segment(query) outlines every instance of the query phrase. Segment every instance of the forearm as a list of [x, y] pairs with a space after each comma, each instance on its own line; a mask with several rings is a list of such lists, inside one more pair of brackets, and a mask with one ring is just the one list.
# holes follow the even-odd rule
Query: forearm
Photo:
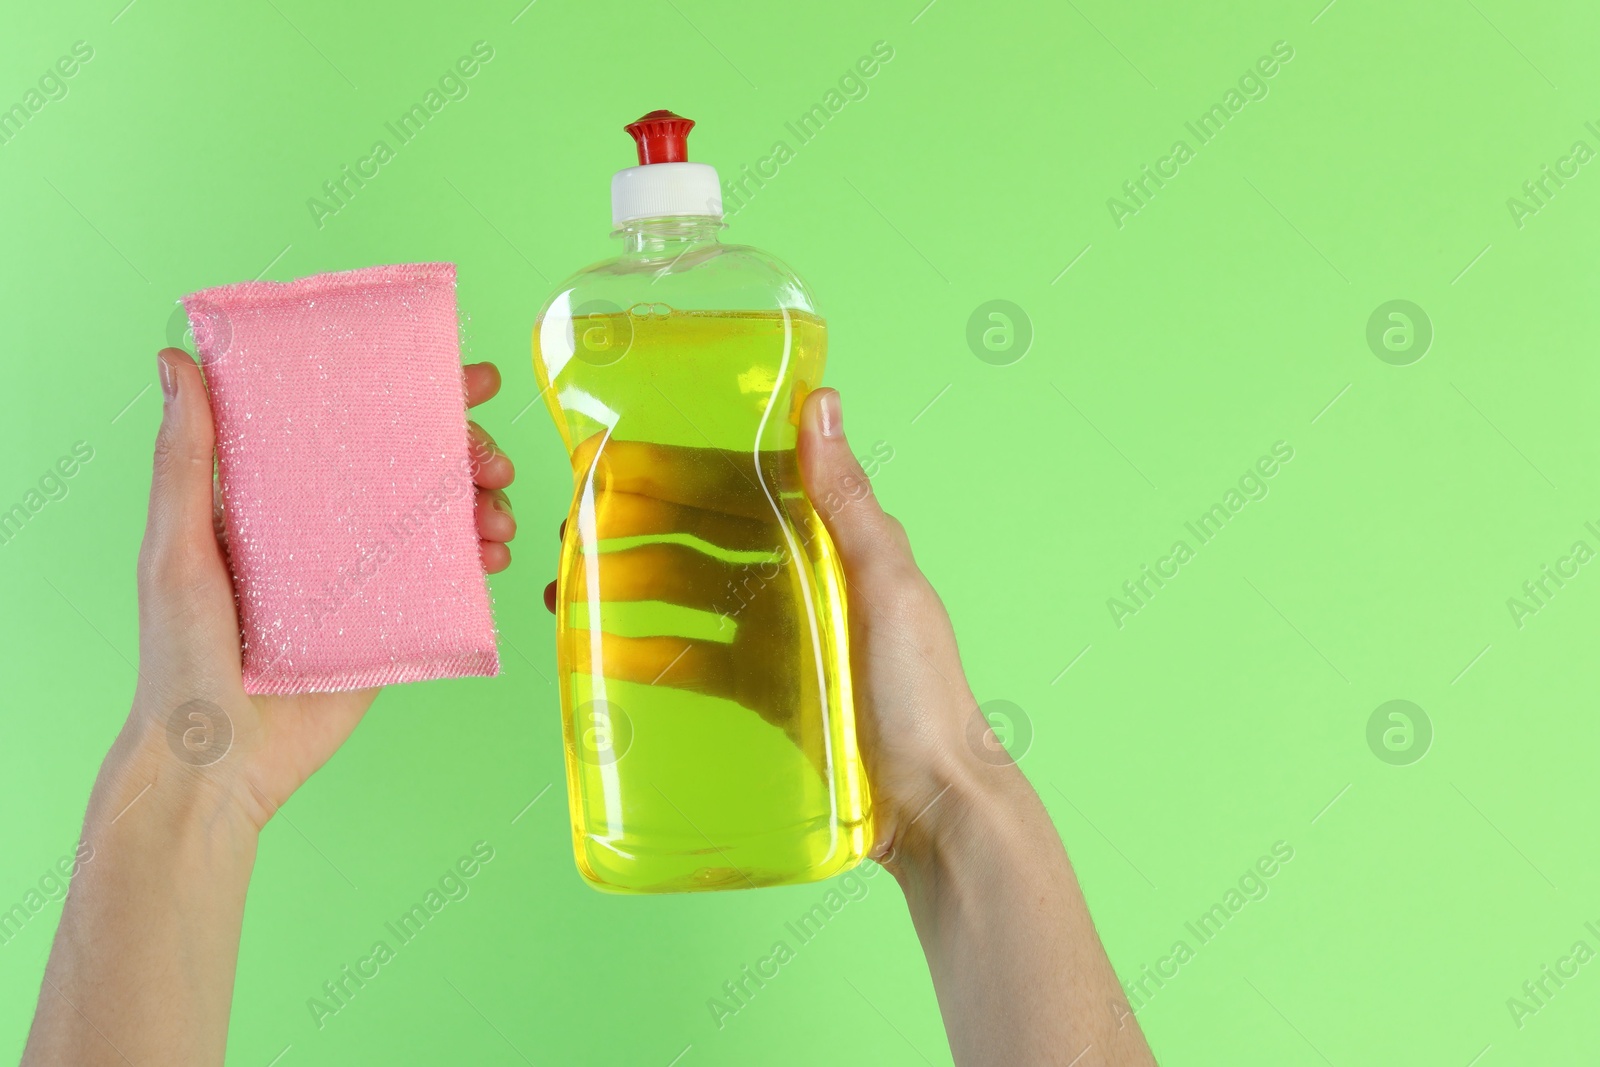
[[181, 1065], [222, 1064], [246, 889], [255, 856], [256, 831], [219, 792], [209, 787], [203, 770], [184, 764], [168, 751], [158, 726], [139, 729], [137, 712], [103, 764], [88, 806], [83, 835], [87, 858], [73, 879], [50, 957], [22, 1065], [159, 1063]]
[[896, 869], [926, 954], [956, 1063], [962, 1067], [993, 1064], [1132, 1065], [1154, 1063], [1132, 1014], [1117, 1008], [1126, 1000], [1094, 929], [1089, 911], [1058, 835], [1038, 797], [1019, 770], [1009, 766], [967, 768], [953, 773], [947, 790], [896, 843]]

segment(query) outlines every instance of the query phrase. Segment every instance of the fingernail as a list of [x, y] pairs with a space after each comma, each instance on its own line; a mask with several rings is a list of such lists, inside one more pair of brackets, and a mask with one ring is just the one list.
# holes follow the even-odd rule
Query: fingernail
[[839, 393], [834, 390], [827, 390], [819, 402], [822, 435], [826, 438], [834, 438], [842, 436], [842, 408]]
[[501, 496], [494, 498], [494, 505], [497, 510], [506, 515], [514, 518], [512, 506], [507, 498]]
[[176, 398], [178, 385], [175, 371], [167, 359], [158, 354], [158, 362], [159, 374], [164, 395], [168, 401]]

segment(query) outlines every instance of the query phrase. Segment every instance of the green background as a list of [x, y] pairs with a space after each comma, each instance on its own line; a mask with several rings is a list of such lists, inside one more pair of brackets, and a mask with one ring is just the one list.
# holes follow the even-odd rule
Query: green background
[[[95, 457], [0, 553], [0, 645], [5, 759], [0, 781], [0, 905], [20, 900], [73, 844], [96, 766], [125, 714], [136, 675], [135, 568], [159, 401], [154, 362], [179, 295], [209, 285], [401, 261], [455, 260], [470, 358], [498, 360], [508, 386], [480, 417], [519, 462], [517, 564], [494, 581], [505, 677], [405, 686], [384, 695], [353, 739], [266, 829], [246, 919], [229, 1052], [235, 1064], [458, 1063], [776, 1064], [949, 1062], [933, 992], [898, 889], [882, 874], [720, 1031], [705, 1003], [824, 895], [825, 887], [622, 900], [585, 889], [570, 859], [546, 584], [569, 476], [528, 367], [528, 327], [545, 294], [569, 271], [608, 254], [607, 178], [631, 159], [620, 125], [657, 106], [698, 119], [691, 155], [731, 173], [787, 142], [794, 153], [727, 234], [779, 254], [812, 283], [831, 324], [832, 368], [855, 449], [893, 448], [875, 481], [952, 613], [976, 694], [1021, 708], [1009, 733], [1068, 845], [1113, 962], [1128, 983], [1185, 939], [1196, 952], [1139, 1013], [1163, 1064], [1565, 1064], [1592, 1054], [1600, 965], [1588, 964], [1519, 1028], [1506, 1002], [1600, 923], [1600, 861], [1592, 844], [1600, 567], [1586, 566], [1519, 627], [1506, 602], [1600, 523], [1592, 434], [1600, 163], [1585, 166], [1519, 227], [1505, 202], [1600, 124], [1595, 14], [1574, 2], [1114, 4], [730, 3], [725, 0], [349, 5], [104, 0], [7, 6], [0, 35], [0, 107], [21, 99], [78, 40], [94, 55], [0, 152], [6, 388], [0, 398], [0, 508], [20, 500], [80, 440]], [[319, 1031], [306, 1003], [480, 840], [496, 857], [413, 943]], [[337, 214], [318, 228], [306, 204], [481, 39], [495, 58]], [[52, 902], [0, 951], [0, 1057], [20, 1051], [59, 907]], [[1367, 346], [1368, 317], [1395, 298], [1424, 308], [1434, 339], [1421, 361], [1394, 366]], [[1023, 308], [1034, 336], [1024, 359], [998, 366], [968, 348], [968, 318], [993, 298]], [[1209, 545], [1184, 530], [1280, 440], [1295, 454]], [[1207, 945], [1185, 929], [1280, 840], [1295, 854]], [[786, 129], [881, 40], [895, 55], [807, 145]], [[1294, 55], [1207, 145], [1185, 130], [1281, 40]], [[1367, 740], [1373, 710], [1395, 698], [1420, 706], [1434, 736], [1385, 762]], [[1120, 228], [1106, 202], [1182, 138], [1195, 156]], [[1195, 556], [1119, 628], [1106, 602], [1183, 538]]]

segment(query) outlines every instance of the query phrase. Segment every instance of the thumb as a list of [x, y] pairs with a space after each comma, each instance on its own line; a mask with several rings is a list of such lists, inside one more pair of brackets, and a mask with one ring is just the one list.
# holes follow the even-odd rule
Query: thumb
[[202, 576], [198, 568], [214, 565], [218, 555], [213, 519], [213, 477], [214, 427], [205, 385], [196, 362], [181, 349], [167, 348], [158, 353], [158, 367], [164, 398], [163, 419], [156, 438], [147, 528], [141, 559], [141, 577], [158, 588], [193, 584]]
[[865, 471], [852, 453], [843, 431], [841, 399], [836, 390], [825, 388], [812, 391], [802, 406], [798, 447], [802, 482], [847, 570], [859, 573], [882, 566], [913, 565], [908, 543], [902, 524], [881, 509]]

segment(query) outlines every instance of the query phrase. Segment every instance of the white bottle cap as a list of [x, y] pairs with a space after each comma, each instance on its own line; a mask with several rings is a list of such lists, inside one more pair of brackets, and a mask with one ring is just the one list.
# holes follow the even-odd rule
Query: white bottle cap
[[715, 168], [709, 164], [689, 162], [668, 162], [629, 167], [614, 174], [611, 185], [612, 218], [614, 227], [635, 219], [669, 216], [722, 216], [723, 208], [719, 177]]

